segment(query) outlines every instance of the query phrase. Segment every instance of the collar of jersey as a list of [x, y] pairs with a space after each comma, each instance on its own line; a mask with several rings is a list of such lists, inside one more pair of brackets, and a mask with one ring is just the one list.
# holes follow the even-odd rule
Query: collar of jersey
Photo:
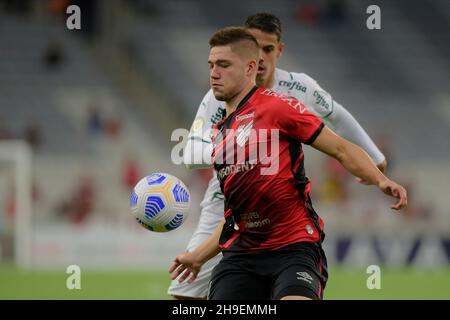
[[246, 103], [258, 88], [257, 86], [254, 86], [249, 92], [241, 101], [238, 105], [235, 110], [236, 111]]
[[255, 92], [258, 88], [257, 86], [254, 86], [248, 93], [241, 101], [233, 112], [225, 118], [222, 122], [218, 124], [219, 130], [221, 130], [225, 124], [229, 121], [231, 120], [234, 115], [250, 98]]

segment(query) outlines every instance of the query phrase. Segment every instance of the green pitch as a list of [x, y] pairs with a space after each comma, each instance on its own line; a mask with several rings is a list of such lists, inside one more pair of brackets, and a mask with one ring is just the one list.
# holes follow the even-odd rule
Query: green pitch
[[[59, 272], [55, 271], [23, 272], [9, 266], [0, 266], [0, 299], [168, 299], [166, 292], [170, 280], [167, 272], [163, 271], [134, 272], [86, 271], [81, 271], [81, 290], [69, 290], [66, 286], [67, 275], [63, 269]], [[381, 289], [369, 290], [365, 284], [369, 276], [364, 270], [354, 269], [333, 268], [330, 272], [330, 279], [325, 292], [325, 299], [450, 299], [450, 269], [428, 270], [404, 269], [393, 269], [381, 268]]]

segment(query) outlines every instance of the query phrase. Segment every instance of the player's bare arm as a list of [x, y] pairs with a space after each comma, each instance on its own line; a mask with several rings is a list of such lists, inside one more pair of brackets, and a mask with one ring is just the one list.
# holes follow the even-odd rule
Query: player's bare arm
[[217, 255], [221, 250], [219, 246], [219, 240], [222, 229], [225, 222], [225, 218], [216, 228], [212, 235], [194, 250], [195, 251], [183, 253], [177, 256], [169, 269], [169, 273], [173, 274], [170, 279], [174, 280], [181, 275], [178, 282], [183, 282], [191, 275], [188, 281], [189, 284], [195, 280], [203, 264], [213, 257]]
[[[377, 168], [384, 174], [386, 171], [387, 165], [387, 161], [386, 159], [381, 162], [382, 163], [377, 164]], [[362, 184], [367, 185], [371, 184], [370, 183], [360, 178], [357, 178], [357, 181]]]
[[370, 184], [375, 185], [386, 194], [397, 198], [398, 200], [395, 204], [390, 207], [393, 209], [398, 210], [406, 206], [407, 202], [407, 192], [402, 186], [387, 178], [376, 166], [367, 154], [361, 148], [337, 135], [331, 130], [325, 127], [312, 144], [314, 148], [331, 156], [338, 160], [349, 172]]

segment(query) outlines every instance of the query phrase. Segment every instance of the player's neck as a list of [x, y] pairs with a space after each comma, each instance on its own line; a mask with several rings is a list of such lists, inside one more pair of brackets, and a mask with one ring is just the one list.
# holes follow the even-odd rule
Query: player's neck
[[260, 85], [260, 87], [267, 88], [267, 89], [271, 89], [274, 85], [275, 80], [274, 77], [270, 77], [269, 80], [268, 80]]
[[255, 85], [255, 83], [249, 83], [247, 86], [231, 99], [225, 102], [226, 106], [226, 116], [228, 117], [231, 113], [235, 111], [239, 104], [246, 96], [252, 89]]
[[273, 88], [275, 81], [275, 69], [270, 76], [266, 80], [262, 79], [261, 78], [259, 82], [257, 78], [257, 80], [256, 84], [260, 87], [269, 89]]

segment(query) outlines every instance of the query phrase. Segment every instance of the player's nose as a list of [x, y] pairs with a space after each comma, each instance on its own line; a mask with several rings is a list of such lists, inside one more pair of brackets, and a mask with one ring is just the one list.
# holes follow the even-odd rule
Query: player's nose
[[219, 72], [216, 70], [218, 69], [212, 68], [210, 72], [210, 77], [213, 79], [218, 79], [220, 76]]
[[259, 60], [259, 65], [262, 65], [264, 62], [264, 58], [262, 54], [261, 53]]

